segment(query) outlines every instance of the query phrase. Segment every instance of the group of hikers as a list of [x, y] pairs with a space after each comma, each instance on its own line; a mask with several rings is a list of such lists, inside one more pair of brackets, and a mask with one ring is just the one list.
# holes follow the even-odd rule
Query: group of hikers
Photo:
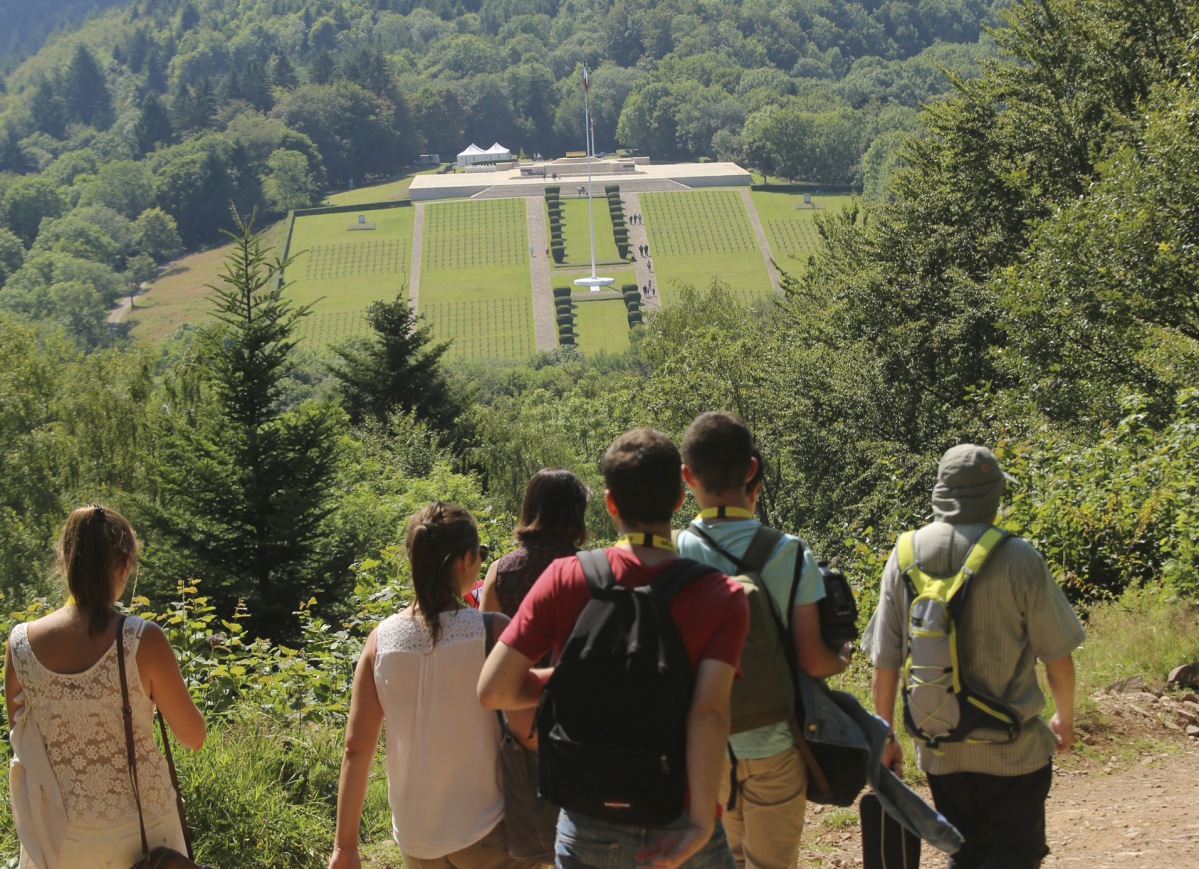
[[[549, 861], [564, 869], [795, 869], [805, 817], [810, 759], [793, 705], [779, 714], [748, 712], [747, 685], [760, 696], [766, 648], [781, 646], [788, 667], [816, 680], [844, 672], [856, 650], [851, 642], [829, 643], [821, 627], [827, 575], [805, 542], [757, 521], [765, 462], [744, 420], [717, 410], [694, 419], [678, 446], [654, 428], [635, 428], [619, 436], [603, 454], [604, 504], [619, 536], [606, 550], [583, 550], [590, 491], [570, 470], [546, 468], [529, 480], [514, 533], [517, 549], [493, 561], [479, 584], [486, 551], [469, 510], [435, 501], [410, 517], [404, 542], [411, 569], [413, 601], [372, 630], [355, 669], [329, 869], [358, 868], [362, 812], [382, 730], [393, 836], [407, 869], [521, 869]], [[994, 525], [1007, 478], [991, 450], [966, 443], [947, 450], [938, 467], [930, 524], [900, 537], [883, 571], [878, 607], [860, 639], [874, 663], [873, 708], [885, 739], [876, 763], [902, 774], [899, 726], [911, 734], [937, 810], [962, 836], [948, 869], [1036, 869], [1047, 853], [1044, 817], [1054, 755], [1073, 743], [1073, 651], [1085, 637], [1077, 617], [1035, 548]], [[128, 866], [159, 845], [183, 851], [186, 845], [167, 768], [151, 734], [155, 705], [181, 744], [197, 750], [204, 741], [204, 720], [188, 695], [167, 639], [154, 624], [119, 615], [115, 606], [137, 557], [137, 537], [121, 515], [97, 504], [72, 512], [59, 548], [71, 598], [61, 610], [13, 630], [6, 659], [5, 692], [15, 751], [13, 801], [24, 866]], [[509, 750], [530, 759], [529, 775], [550, 813], [549, 844], [528, 850], [530, 801], [515, 799]], [[1034, 665], [1042, 660], [1056, 711], [1047, 723]], [[689, 489], [701, 510], [683, 529], [672, 525]], [[122, 708], [130, 710], [133, 735], [126, 746]], [[137, 785], [131, 794], [129, 766], [136, 754]]]

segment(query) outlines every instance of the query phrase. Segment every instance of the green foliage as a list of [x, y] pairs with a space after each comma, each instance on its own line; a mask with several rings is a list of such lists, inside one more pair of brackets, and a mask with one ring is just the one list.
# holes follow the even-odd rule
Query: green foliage
[[199, 331], [194, 362], [171, 373], [155, 424], [156, 487], [143, 506], [148, 520], [164, 545], [145, 561], [149, 578], [160, 585], [167, 577], [198, 576], [208, 581], [219, 610], [228, 617], [243, 598], [253, 603], [255, 633], [281, 638], [295, 633], [295, 602], [312, 595], [327, 605], [339, 600], [346, 582], [347, 554], [329, 549], [329, 532], [323, 525], [333, 508], [328, 487], [336, 471], [343, 418], [340, 411], [323, 402], [310, 401], [288, 411], [280, 406], [284, 378], [294, 369], [295, 325], [308, 308], [290, 306], [278, 277], [286, 262], [270, 260], [251, 224], [234, 215], [239, 227], [219, 285], [212, 287], [215, 323]]
[[341, 385], [345, 408], [355, 424], [366, 418], [384, 423], [395, 410], [409, 411], [447, 433], [455, 424], [458, 414], [457, 402], [441, 368], [441, 360], [450, 342], [433, 342], [430, 329], [409, 305], [405, 288], [392, 302], [374, 301], [367, 310], [366, 319], [374, 334], [364, 342], [332, 348], [338, 362], [330, 369]]

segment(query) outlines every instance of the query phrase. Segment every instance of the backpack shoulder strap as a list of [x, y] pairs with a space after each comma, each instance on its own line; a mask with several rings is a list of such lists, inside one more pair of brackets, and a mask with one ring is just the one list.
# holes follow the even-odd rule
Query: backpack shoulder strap
[[992, 526], [982, 536], [969, 552], [960, 571], [969, 577], [977, 574], [992, 552], [1004, 541], [1011, 536], [1011, 532]]
[[482, 617], [484, 628], [485, 650], [485, 656], [490, 654], [494, 646], [493, 635], [492, 637], [495, 612], [483, 612]]
[[783, 535], [782, 531], [764, 526], [758, 528], [742, 556], [738, 557], [716, 542], [714, 538], [698, 526], [690, 525], [684, 531], [697, 535], [735, 566], [738, 571], [744, 572], [748, 571], [761, 572]]
[[[755, 571], [760, 573], [769, 560], [772, 553], [784, 536], [782, 532], [776, 529], [760, 526], [747, 548], [742, 558], [745, 568]], [[803, 549], [801, 540], [800, 555], [801, 559]]]
[[592, 597], [611, 589], [615, 584], [615, 578], [604, 549], [580, 550], [576, 556], [583, 570]]
[[[802, 578], [805, 562], [805, 555], [808, 547], [804, 538], [797, 538], [797, 549], [791, 586], [787, 600], [789, 605], [787, 612], [781, 615], [781, 626], [784, 630], [784, 636], [789, 638], [792, 628], [792, 612], [794, 604]], [[789, 644], [784, 646], [790, 648]]]
[[917, 563], [914, 552], [914, 542], [915, 530], [910, 530], [901, 535], [897, 540], [896, 547], [898, 567], [901, 575], [907, 574]]

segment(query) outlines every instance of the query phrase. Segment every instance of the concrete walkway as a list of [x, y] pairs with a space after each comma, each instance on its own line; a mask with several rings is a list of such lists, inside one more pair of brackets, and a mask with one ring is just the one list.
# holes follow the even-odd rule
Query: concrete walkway
[[415, 311], [419, 311], [419, 295], [423, 242], [423, 223], [425, 204], [417, 201], [414, 205], [414, 219], [412, 247], [409, 270], [409, 305]]
[[[635, 256], [634, 268], [638, 289], [646, 287], [652, 279], [656, 291], [653, 295], [642, 295], [643, 307], [648, 310], [661, 310], [661, 300], [657, 275], [649, 270], [646, 258], [640, 255], [639, 248], [642, 244], [649, 245], [649, 238], [645, 225], [641, 223], [628, 223], [632, 215], [641, 211], [638, 193], [621, 191], [626, 223], [629, 233], [630, 252]], [[650, 247], [651, 258], [653, 252]]]
[[768, 243], [766, 235], [748, 188], [740, 191], [752, 227], [762, 253], [773, 288], [776, 294], [782, 294], [779, 272], [774, 263], [774, 259]]
[[548, 248], [548, 232], [544, 207], [544, 196], [526, 196], [524, 200], [526, 208], [527, 232], [530, 249], [530, 278], [535, 344], [537, 351], [552, 351], [558, 347], [555, 311], [551, 283], [550, 264], [546, 255]]

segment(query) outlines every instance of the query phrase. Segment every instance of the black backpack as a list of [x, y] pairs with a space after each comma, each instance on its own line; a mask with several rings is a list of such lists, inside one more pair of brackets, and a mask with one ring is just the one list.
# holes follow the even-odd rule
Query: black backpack
[[542, 693], [537, 712], [539, 740], [540, 796], [561, 807], [600, 819], [638, 826], [661, 826], [673, 821], [682, 812], [686, 783], [686, 724], [694, 683], [692, 667], [679, 631], [667, 609], [672, 598], [694, 579], [712, 572], [712, 568], [684, 558], [664, 568], [652, 583], [632, 590], [616, 583], [604, 549], [577, 553], [591, 594]]

